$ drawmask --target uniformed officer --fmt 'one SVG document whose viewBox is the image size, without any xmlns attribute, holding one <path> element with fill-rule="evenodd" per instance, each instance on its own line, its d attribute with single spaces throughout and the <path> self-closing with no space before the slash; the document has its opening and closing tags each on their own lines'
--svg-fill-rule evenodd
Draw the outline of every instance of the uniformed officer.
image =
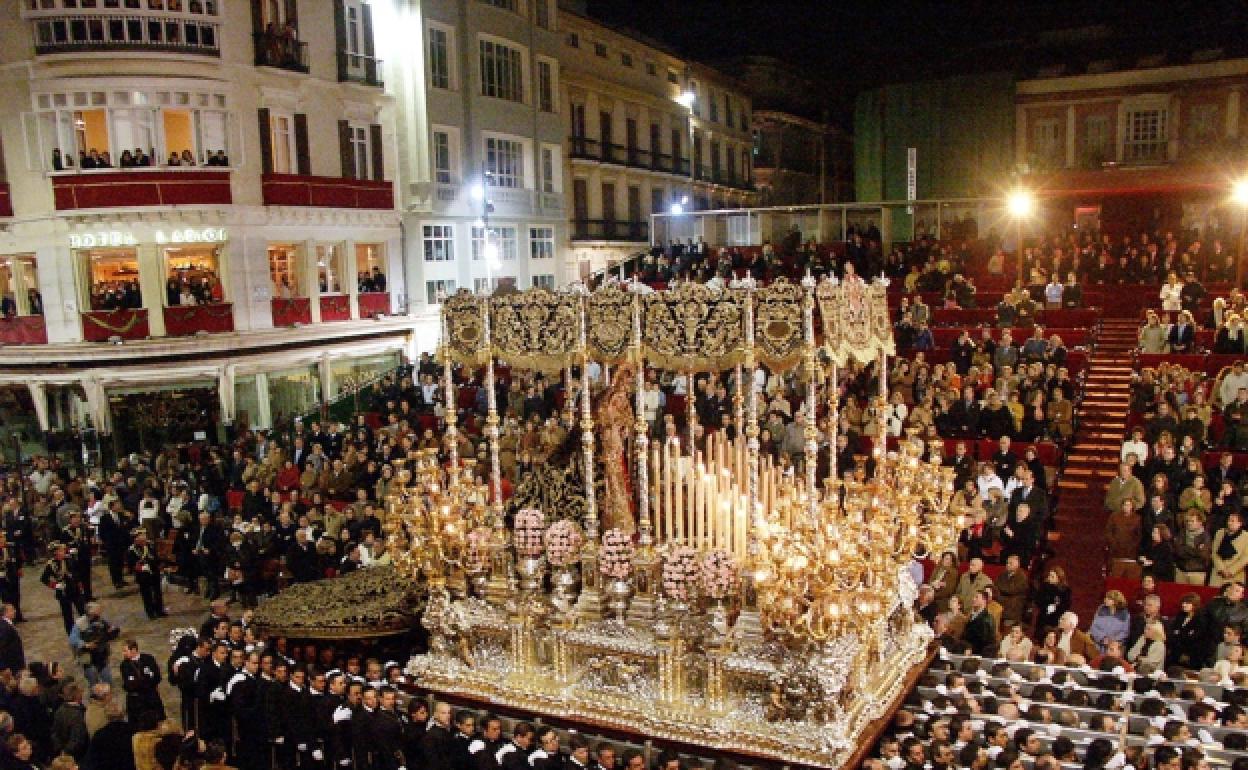
<svg viewBox="0 0 1248 770">
<path fill-rule="evenodd" d="M 67 634 L 71 632 L 77 615 L 85 612 L 86 602 L 81 581 L 69 560 L 69 548 L 63 542 L 54 542 L 49 545 L 49 550 L 52 556 L 46 564 L 40 581 L 53 590 L 61 611 L 64 626 Z"/>
<path fill-rule="evenodd" d="M 126 712 L 132 724 L 147 712 L 153 712 L 161 721 L 165 719 L 166 713 L 158 688 L 161 678 L 160 670 L 153 656 L 140 651 L 137 641 L 130 639 L 125 642 L 120 670 L 123 687 L 126 693 Z"/>
<path fill-rule="evenodd" d="M 126 566 L 135 576 L 142 599 L 145 612 L 150 620 L 167 616 L 163 603 L 160 561 L 155 549 L 147 542 L 147 530 L 140 526 L 131 531 L 133 542 L 126 554 Z"/>
<path fill-rule="evenodd" d="M 232 752 L 240 770 L 268 770 L 268 757 L 266 751 L 266 740 L 260 696 L 261 682 L 258 677 L 260 666 L 260 654 L 253 652 L 247 655 L 242 670 L 234 674 L 226 688 L 227 702 L 234 721 L 234 744 Z"/>
<path fill-rule="evenodd" d="M 83 517 L 81 511 L 72 511 L 69 515 L 69 522 L 61 534 L 60 541 L 66 544 L 68 551 L 67 559 L 81 586 L 84 602 L 93 600 L 91 568 L 92 560 L 92 536 L 89 528 L 83 522 Z"/>
<path fill-rule="evenodd" d="M 396 708 L 397 694 L 393 687 L 385 686 L 380 689 L 379 705 L 374 718 L 371 732 L 374 760 L 374 770 L 406 770 L 406 762 L 403 747 L 403 739 L 406 729 L 406 716 Z"/>
<path fill-rule="evenodd" d="M 468 749 L 472 770 L 497 770 L 499 765 L 495 757 L 497 753 L 507 742 L 502 735 L 502 725 L 501 718 L 492 714 L 483 717 L 479 736 L 469 743 Z"/>
</svg>

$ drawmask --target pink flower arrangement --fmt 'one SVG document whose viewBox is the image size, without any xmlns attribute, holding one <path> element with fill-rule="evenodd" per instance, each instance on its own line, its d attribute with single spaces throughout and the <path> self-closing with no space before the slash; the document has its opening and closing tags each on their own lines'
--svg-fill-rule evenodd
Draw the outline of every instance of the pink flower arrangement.
<svg viewBox="0 0 1248 770">
<path fill-rule="evenodd" d="M 545 516 L 539 509 L 522 509 L 515 514 L 514 521 L 514 546 L 517 556 L 531 559 L 540 558 L 543 551 L 543 536 L 545 528 Z"/>
<path fill-rule="evenodd" d="M 545 532 L 545 542 L 547 559 L 550 564 L 557 567 L 564 567 L 576 562 L 584 541 L 580 528 L 571 520 L 565 519 L 554 522 Z"/>
<path fill-rule="evenodd" d="M 602 537 L 602 546 L 599 556 L 599 570 L 601 574 L 610 578 L 621 580 L 628 579 L 631 574 L 634 549 L 631 536 L 617 528 L 606 531 Z"/>
<path fill-rule="evenodd" d="M 467 545 L 464 557 L 464 568 L 466 572 L 484 572 L 488 567 L 489 552 L 488 550 L 492 534 L 488 527 L 478 527 L 467 534 Z"/>
<path fill-rule="evenodd" d="M 670 598 L 681 601 L 691 600 L 695 595 L 700 574 L 697 551 L 688 546 L 678 545 L 667 550 L 663 557 L 662 572 L 662 585 L 664 593 Z"/>
<path fill-rule="evenodd" d="M 737 567 L 732 556 L 721 550 L 715 550 L 706 554 L 700 562 L 700 574 L 702 589 L 708 597 L 718 600 L 723 599 L 736 590 L 739 577 Z"/>
</svg>

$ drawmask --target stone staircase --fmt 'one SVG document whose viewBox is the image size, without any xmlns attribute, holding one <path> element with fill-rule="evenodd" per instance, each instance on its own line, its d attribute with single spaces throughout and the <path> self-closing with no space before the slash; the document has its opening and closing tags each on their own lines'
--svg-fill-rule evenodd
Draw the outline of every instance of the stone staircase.
<svg viewBox="0 0 1248 770">
<path fill-rule="evenodd" d="M 1059 502 L 1055 513 L 1055 532 L 1051 537 L 1056 563 L 1063 566 L 1073 590 L 1074 607 L 1084 625 L 1089 622 L 1104 593 L 1105 553 L 1103 500 L 1106 485 L 1116 472 L 1119 452 L 1129 407 L 1131 377 L 1138 330 L 1138 319 L 1132 318 L 1105 318 L 1088 362 L 1076 434 L 1066 453 L 1065 467 L 1058 485 Z"/>
</svg>

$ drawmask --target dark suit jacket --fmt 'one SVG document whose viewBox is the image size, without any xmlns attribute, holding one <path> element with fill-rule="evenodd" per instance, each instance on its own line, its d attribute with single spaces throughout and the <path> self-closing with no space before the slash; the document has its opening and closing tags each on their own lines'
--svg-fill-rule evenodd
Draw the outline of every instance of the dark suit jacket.
<svg viewBox="0 0 1248 770">
<path fill-rule="evenodd" d="M 1185 352 L 1191 349 L 1194 342 L 1194 326 L 1190 324 L 1181 326 L 1176 324 L 1171 327 L 1168 337 L 1168 341 L 1173 351 L 1178 352 Z"/>
<path fill-rule="evenodd" d="M 971 646 L 973 654 L 978 655 L 991 654 L 995 649 L 998 639 L 995 623 L 991 614 L 984 610 L 972 616 L 968 621 L 962 636 L 963 640 Z"/>
<path fill-rule="evenodd" d="M 0 667 L 15 673 L 25 667 L 26 663 L 23 643 L 20 634 L 14 625 L 8 620 L 0 619 Z"/>
</svg>

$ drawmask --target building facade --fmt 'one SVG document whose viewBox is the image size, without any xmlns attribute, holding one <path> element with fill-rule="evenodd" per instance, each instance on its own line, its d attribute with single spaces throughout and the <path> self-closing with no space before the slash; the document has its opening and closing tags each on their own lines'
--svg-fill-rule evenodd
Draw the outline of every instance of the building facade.
<svg viewBox="0 0 1248 770">
<path fill-rule="evenodd" d="M 0 36 L 0 98 L 13 107 L 0 115 L 0 389 L 0 404 L 28 406 L 31 433 L 85 426 L 127 433 L 117 444 L 191 437 L 218 423 L 270 427 L 437 343 L 439 302 L 454 291 L 563 286 L 649 246 L 648 218 L 677 204 L 686 209 L 730 208 L 753 204 L 750 101 L 730 78 L 557 5 L 556 0 L 22 0 L 4 6 Z M 160 414 L 180 414 L 181 432 L 131 430 L 132 423 L 147 426 L 151 403 Z M 197 420 L 174 402 L 197 404 Z"/>
<path fill-rule="evenodd" d="M 405 318 L 411 298 L 404 279 L 401 221 L 394 202 L 396 139 L 393 103 L 383 90 L 383 67 L 374 50 L 371 9 L 357 0 L 24 0 L 5 4 L 0 29 L 0 97 L 8 107 L 0 116 L 4 176 L 0 206 L 0 293 L 5 305 L 0 330 L 0 387 L 25 390 L 40 429 L 55 430 L 86 424 L 106 432 L 114 428 L 142 441 L 147 419 L 168 439 L 187 440 L 221 422 L 267 427 L 397 362 L 400 354 L 418 345 Z"/>
<path fill-rule="evenodd" d="M 1248 101 L 1242 97 L 1248 86 L 1248 58 L 1223 58 L 1219 49 L 1193 52 L 1183 60 L 1160 53 L 1132 61 L 1092 61 L 1076 72 L 1060 66 L 1041 70 L 1018 82 L 1016 89 L 1015 160 L 1026 183 L 1044 195 L 1051 218 L 1120 235 L 1148 230 L 1183 230 L 1219 233 L 1238 222 L 1239 212 L 1226 209 L 1230 181 L 1242 176 Z"/>
<path fill-rule="evenodd" d="M 722 73 L 680 57 L 658 45 L 600 23 L 566 6 L 558 13 L 566 142 L 565 195 L 569 209 L 570 261 L 579 275 L 599 270 L 648 248 L 650 214 L 671 212 L 674 204 L 684 211 L 735 208 L 756 204 L 750 131 L 752 106 L 741 85 Z"/>
</svg>

